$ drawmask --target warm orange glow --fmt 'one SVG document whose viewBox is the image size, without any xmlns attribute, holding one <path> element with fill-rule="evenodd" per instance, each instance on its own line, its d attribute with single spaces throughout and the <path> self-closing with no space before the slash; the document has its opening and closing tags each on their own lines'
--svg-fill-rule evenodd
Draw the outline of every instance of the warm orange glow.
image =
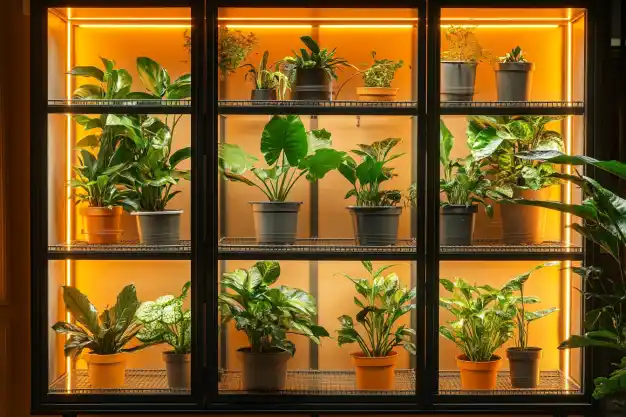
<svg viewBox="0 0 626 417">
<path fill-rule="evenodd" d="M 191 17 L 76 17 L 72 18 L 68 18 L 68 20 L 73 21 L 191 21 Z"/>
<path fill-rule="evenodd" d="M 72 199 L 72 189 L 70 185 L 72 174 L 72 153 L 73 145 L 72 128 L 73 128 L 71 115 L 66 115 L 66 206 L 66 244 L 72 243 L 72 214 L 73 208 Z M 73 64 L 72 60 L 73 54 L 72 23 L 68 20 L 66 27 L 66 51 L 67 55 L 66 60 L 66 73 L 72 69 Z M 71 286 L 73 281 L 72 272 L 72 263 L 69 259 L 65 261 L 65 286 Z M 70 357 L 67 357 L 65 365 L 67 377 L 66 381 L 68 392 L 71 388 L 71 378 L 72 362 Z M 72 94 L 72 77 L 68 74 L 66 77 L 66 98 L 71 100 Z M 66 321 L 71 323 L 72 317 L 70 311 L 66 309 Z M 71 19 L 72 9 L 67 7 L 67 13 L 68 19 Z"/>
<path fill-rule="evenodd" d="M 560 26 L 556 24 L 477 24 L 475 25 L 440 25 L 441 28 L 448 28 L 452 26 L 466 27 L 470 28 L 485 29 L 490 29 L 494 28 L 503 29 L 536 29 L 557 28 Z"/>
<path fill-rule="evenodd" d="M 287 25 L 289 24 L 281 25 L 231 25 L 229 24 L 225 27 L 232 28 L 246 28 L 267 29 L 271 28 L 280 29 L 303 28 L 310 28 L 313 26 L 311 25 Z"/>
<path fill-rule="evenodd" d="M 520 21 L 529 22 L 549 22 L 553 21 L 560 22 L 568 21 L 570 18 L 546 17 L 481 17 L 475 18 L 471 17 L 453 17 L 447 18 L 443 17 L 439 20 L 444 21 L 461 21 L 465 22 L 476 21 L 507 21 L 516 22 Z"/>
<path fill-rule="evenodd" d="M 83 28 L 128 28 L 151 29 L 156 28 L 160 29 L 179 28 L 191 28 L 191 24 L 79 24 L 78 27 Z"/>
<path fill-rule="evenodd" d="M 319 21 L 352 21 L 359 22 L 382 21 L 414 22 L 416 22 L 418 18 L 396 18 L 392 17 L 386 18 L 374 18 L 376 17 L 369 18 L 331 17 L 260 17 L 240 17 L 234 18 L 222 17 L 217 19 L 220 21 L 292 21 L 296 20 Z"/>
<path fill-rule="evenodd" d="M 415 25 L 339 25 L 327 24 L 323 24 L 318 27 L 323 28 L 332 28 L 336 29 L 349 28 L 358 28 L 385 29 L 408 28 L 413 28 Z"/>
</svg>

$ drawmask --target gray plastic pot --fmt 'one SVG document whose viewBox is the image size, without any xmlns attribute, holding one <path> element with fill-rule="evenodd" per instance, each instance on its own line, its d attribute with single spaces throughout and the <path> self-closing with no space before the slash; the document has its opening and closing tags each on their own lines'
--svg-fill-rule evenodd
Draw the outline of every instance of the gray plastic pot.
<svg viewBox="0 0 626 417">
<path fill-rule="evenodd" d="M 349 206 L 348 209 L 352 217 L 355 239 L 357 244 L 363 246 L 387 246 L 396 244 L 398 239 L 398 233 L 399 219 L 402 209 L 401 207 L 375 207 Z"/>
<path fill-rule="evenodd" d="M 169 388 L 175 390 L 190 389 L 191 367 L 191 354 L 177 354 L 172 351 L 168 351 L 161 354 L 166 365 L 167 379 Z"/>
<path fill-rule="evenodd" d="M 496 77 L 498 101 L 529 101 L 530 97 L 532 79 L 532 75 L 534 68 L 534 64 L 525 62 L 517 63 L 498 63 L 498 68 L 496 71 Z"/>
<path fill-rule="evenodd" d="M 513 388 L 535 388 L 539 385 L 540 369 L 539 363 L 542 356 L 542 349 L 537 347 L 529 347 L 525 349 L 517 348 L 507 348 L 507 356 L 509 360 L 510 368 L 510 375 L 511 383 Z"/>
<path fill-rule="evenodd" d="M 277 96 L 276 91 L 275 89 L 255 89 L 251 91 L 251 99 L 254 101 L 268 101 L 277 100 Z"/>
<path fill-rule="evenodd" d="M 502 220 L 503 242 L 508 245 L 540 244 L 544 241 L 545 228 L 547 209 L 540 207 L 527 206 L 518 204 L 503 203 L 499 205 Z M 537 191 L 514 188 L 514 198 L 521 198 L 529 200 L 549 201 L 551 189 L 547 187 Z"/>
<path fill-rule="evenodd" d="M 455 101 L 472 101 L 474 96 L 477 63 L 458 61 L 442 61 L 440 65 L 441 73 L 441 85 L 440 98 L 442 102 Z"/>
<path fill-rule="evenodd" d="M 324 69 L 316 68 L 306 69 L 298 68 L 296 71 L 296 76 L 295 81 L 292 87 L 293 97 L 294 100 L 332 100 L 332 83 L 328 75 Z"/>
<path fill-rule="evenodd" d="M 140 241 L 142 244 L 157 245 L 174 245 L 180 243 L 180 218 L 183 210 L 166 210 L 155 212 L 136 212 L 130 213 L 137 218 L 137 221 Z"/>
<path fill-rule="evenodd" d="M 291 356 L 288 352 L 282 351 L 267 353 L 253 353 L 250 348 L 242 348 L 237 350 L 239 358 L 242 363 L 242 389 L 248 391 L 276 391 L 284 389 L 286 381 L 287 371 L 287 363 Z"/>
<path fill-rule="evenodd" d="M 295 244 L 297 233 L 298 213 L 303 202 L 250 202 L 253 211 L 256 239 L 258 244 Z"/>
<path fill-rule="evenodd" d="M 440 245 L 453 246 L 471 246 L 475 225 L 475 216 L 478 210 L 477 205 L 464 206 L 466 205 L 447 205 L 440 208 L 440 222 L 439 226 L 440 240 Z"/>
</svg>

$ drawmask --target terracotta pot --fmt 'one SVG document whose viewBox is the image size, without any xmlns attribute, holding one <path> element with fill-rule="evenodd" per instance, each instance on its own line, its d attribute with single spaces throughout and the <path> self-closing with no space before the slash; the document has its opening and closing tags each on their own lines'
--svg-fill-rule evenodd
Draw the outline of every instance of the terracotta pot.
<svg viewBox="0 0 626 417">
<path fill-rule="evenodd" d="M 378 102 L 393 101 L 395 98 L 399 89 L 397 88 L 375 87 L 357 87 L 357 94 L 360 101 L 371 101 Z"/>
<path fill-rule="evenodd" d="M 281 351 L 266 353 L 253 353 L 250 348 L 242 348 L 238 349 L 239 357 L 243 365 L 242 370 L 242 389 L 250 391 L 276 391 L 281 390 L 285 387 L 287 371 L 287 363 L 291 356 L 287 351 Z"/>
<path fill-rule="evenodd" d="M 124 353 L 120 353 L 108 355 L 100 355 L 88 353 L 84 356 L 88 366 L 88 375 L 92 389 L 112 389 L 121 388 L 124 384 L 125 380 L 126 358 Z"/>
<path fill-rule="evenodd" d="M 545 225 L 547 209 L 539 207 L 526 206 L 517 204 L 500 204 L 500 211 L 502 219 L 503 237 L 503 243 L 512 245 L 533 244 L 541 243 L 544 241 Z M 550 199 L 551 187 L 547 187 L 537 191 L 515 189 L 514 194 L 514 198 L 520 198 L 545 201 Z"/>
<path fill-rule="evenodd" d="M 360 390 L 375 390 L 379 391 L 388 390 L 393 390 L 395 387 L 395 371 L 397 359 L 397 352 L 393 351 L 387 356 L 383 357 L 367 357 L 361 352 L 356 352 L 351 354 L 353 363 L 356 371 L 356 387 Z"/>
<path fill-rule="evenodd" d="M 540 373 L 540 368 L 539 364 L 542 356 L 542 349 L 537 347 L 527 347 L 526 349 L 516 348 L 507 348 L 507 356 L 509 360 L 510 368 L 510 375 L 511 383 L 513 388 L 535 388 L 539 385 Z"/>
<path fill-rule="evenodd" d="M 191 354 L 177 354 L 172 351 L 163 352 L 162 356 L 166 366 L 168 385 L 170 389 L 180 390 L 185 389 L 190 389 L 191 383 Z"/>
<path fill-rule="evenodd" d="M 86 237 L 86 241 L 91 244 L 112 244 L 119 243 L 122 234 L 121 223 L 121 219 L 123 211 L 122 207 L 118 206 L 112 207 L 81 207 L 80 212 L 83 217 L 83 233 Z"/>
<path fill-rule="evenodd" d="M 457 365 L 460 370 L 461 382 L 461 388 L 464 390 L 493 390 L 496 388 L 497 374 L 502 362 L 502 358 L 496 355 L 493 355 L 490 361 L 480 362 L 470 362 L 464 354 L 461 354 L 456 357 Z"/>
</svg>

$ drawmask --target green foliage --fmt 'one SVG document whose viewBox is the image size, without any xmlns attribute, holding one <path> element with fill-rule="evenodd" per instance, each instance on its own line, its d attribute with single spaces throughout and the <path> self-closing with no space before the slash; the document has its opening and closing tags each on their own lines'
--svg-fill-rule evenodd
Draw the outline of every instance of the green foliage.
<svg viewBox="0 0 626 417">
<path fill-rule="evenodd" d="M 260 261 L 248 270 L 240 269 L 233 272 L 224 274 L 221 283 L 229 292 L 222 292 L 218 299 L 222 322 L 234 321 L 237 330 L 245 332 L 249 340 L 251 351 L 255 353 L 266 353 L 278 351 L 288 351 L 293 357 L 296 349 L 295 345 L 286 338 L 288 334 L 303 335 L 319 345 L 321 337 L 329 337 L 327 330 L 315 324 L 316 307 L 315 299 L 305 291 L 284 286 L 273 286 L 279 278 L 281 272 L 279 263 L 274 261 Z"/>
<path fill-rule="evenodd" d="M 245 64 L 242 66 L 250 68 L 246 74 L 246 79 L 251 78 L 255 89 L 269 89 L 276 90 L 278 100 L 284 100 L 286 92 L 291 86 L 288 76 L 281 71 L 279 62 L 273 65 L 274 69 L 275 70 L 267 69 L 272 67 L 272 65 L 268 66 L 269 51 L 265 51 L 258 67 L 258 68 L 251 64 Z"/>
<path fill-rule="evenodd" d="M 475 36 L 473 27 L 450 26 L 445 33 L 445 37 L 449 45 L 449 49 L 441 52 L 441 59 L 445 61 L 476 62 L 491 62 L 492 58 L 490 54 L 480 46 Z"/>
<path fill-rule="evenodd" d="M 509 296 L 510 290 L 505 286 L 499 289 L 486 285 L 481 286 L 471 285 L 460 278 L 456 278 L 454 282 L 447 279 L 440 279 L 440 283 L 445 290 L 451 293 L 450 297 L 440 297 L 440 306 L 451 312 L 457 320 L 447 322 L 448 326 L 440 326 L 439 331 L 442 336 L 452 341 L 470 361 L 479 362 L 491 360 L 493 353 L 513 336 L 515 327 L 514 320 L 517 310 L 514 298 Z"/>
<path fill-rule="evenodd" d="M 354 296 L 354 303 L 361 309 L 356 316 L 356 321 L 365 329 L 365 338 L 354 326 L 354 321 L 349 315 L 343 315 L 338 318 L 341 324 L 341 329 L 337 331 L 339 347 L 348 344 L 357 343 L 364 354 L 368 357 L 385 357 L 397 346 L 403 346 L 410 354 L 415 354 L 416 349 L 413 341 L 415 330 L 404 325 L 396 326 L 397 321 L 416 307 L 413 301 L 416 296 L 416 289 L 401 288 L 398 276 L 394 272 L 384 277 L 383 272 L 394 265 L 384 266 L 375 271 L 369 261 L 362 262 L 370 277 L 365 278 L 354 278 L 346 274 L 341 274 L 354 283 L 356 291 L 361 298 Z"/>
<path fill-rule="evenodd" d="M 351 151 L 362 159 L 358 163 L 351 157 L 347 155 L 338 168 L 339 172 L 349 181 L 353 188 L 346 194 L 345 199 L 356 197 L 356 206 L 394 206 L 400 202 L 402 196 L 400 190 L 380 190 L 380 184 L 396 176 L 393 168 L 385 165 L 404 154 L 389 155 L 390 151 L 402 140 L 398 138 L 388 138 L 381 141 L 374 142 L 370 145 L 364 144 L 356 145 L 360 148 Z"/>
<path fill-rule="evenodd" d="M 165 68 L 150 58 L 146 57 L 139 57 L 136 61 L 137 72 L 144 87 L 149 93 L 131 93 L 129 98 L 140 99 L 159 99 L 176 100 L 187 99 L 191 97 L 191 74 L 183 74 L 175 80 L 171 81 L 170 76 Z"/>
<path fill-rule="evenodd" d="M 376 59 L 376 51 L 371 52 L 373 63 L 368 69 L 363 71 L 363 78 L 365 87 L 390 87 L 395 75 L 395 72 L 402 67 L 404 63 L 402 60 L 398 61 L 395 61 L 387 59 Z"/>
<path fill-rule="evenodd" d="M 301 177 L 306 176 L 307 180 L 314 182 L 322 178 L 330 171 L 336 169 L 345 157 L 345 153 L 331 149 L 331 133 L 323 129 L 306 132 L 300 117 L 295 115 L 283 116 L 275 115 L 265 126 L 261 137 L 260 150 L 269 168 L 259 168 L 254 166 L 258 160 L 236 145 L 228 144 L 221 145 L 219 151 L 219 168 L 225 178 L 231 181 L 243 183 L 257 188 L 265 194 L 269 201 L 286 201 L 291 190 L 295 184 Z M 255 176 L 256 182 L 242 175 L 249 171 Z"/>
<path fill-rule="evenodd" d="M 220 26 L 218 36 L 218 67 L 220 71 L 222 79 L 228 75 L 236 71 L 246 59 L 258 41 L 255 35 L 252 33 L 245 34 L 238 30 L 232 30 L 225 26 Z"/>
<path fill-rule="evenodd" d="M 69 71 L 70 76 L 85 77 L 98 81 L 96 84 L 81 84 L 72 94 L 72 99 L 126 99 L 131 91 L 132 81 L 132 77 L 128 71 L 124 69 L 115 69 L 115 62 L 101 57 L 104 68 L 103 70 L 93 66 L 76 66 Z"/>
<path fill-rule="evenodd" d="M 300 48 L 300 55 L 293 50 L 293 56 L 288 56 L 282 59 L 291 84 L 295 82 L 297 71 L 299 69 L 311 69 L 316 68 L 323 69 L 326 73 L 329 79 L 337 79 L 336 70 L 341 67 L 354 67 L 345 59 L 340 57 L 336 57 L 336 48 L 329 52 L 327 48 L 321 49 L 315 40 L 308 36 L 302 36 L 301 39 L 306 48 Z"/>
<path fill-rule="evenodd" d="M 171 346 L 176 354 L 186 354 L 191 353 L 191 310 L 183 308 L 183 304 L 187 297 L 190 286 L 190 282 L 186 282 L 182 288 L 179 296 L 168 295 L 162 296 L 154 301 L 148 301 L 141 304 L 137 310 L 136 315 L 137 319 L 143 324 L 143 327 L 137 335 L 138 340 L 147 345 L 153 345 L 165 343 Z"/>
<path fill-rule="evenodd" d="M 559 183 L 553 176 L 555 172 L 553 163 L 533 161 L 516 157 L 518 153 L 526 151 L 545 150 L 563 151 L 564 146 L 560 133 L 546 128 L 547 123 L 563 119 L 563 117 L 543 116 L 474 116 L 469 119 L 467 130 L 468 144 L 473 158 L 486 164 L 489 168 L 486 172 L 495 175 L 494 189 L 497 193 L 512 198 L 515 188 L 536 190 Z"/>
<path fill-rule="evenodd" d="M 443 176 L 440 180 L 440 192 L 445 194 L 447 200 L 439 202 L 442 206 L 451 205 L 462 205 L 469 206 L 475 204 L 481 204 L 485 207 L 485 211 L 489 217 L 493 217 L 493 207 L 485 202 L 485 197 L 490 194 L 491 182 L 486 178 L 482 169 L 484 164 L 480 161 L 474 159 L 471 155 L 465 158 L 450 159 L 450 155 L 454 144 L 454 137 L 441 119 L 440 121 L 440 145 L 439 158 L 444 171 Z"/>
<path fill-rule="evenodd" d="M 518 47 L 513 48 L 510 52 L 506 53 L 505 56 L 499 58 L 499 62 L 504 63 L 524 63 L 528 62 L 520 46 L 516 46 Z"/>
<path fill-rule="evenodd" d="M 138 346 L 130 348 L 125 347 L 138 333 L 141 329 L 141 323 L 136 320 L 135 314 L 140 304 L 137 298 L 135 286 L 130 284 L 119 293 L 116 304 L 111 308 L 107 308 L 100 314 L 87 297 L 74 287 L 63 286 L 63 297 L 66 307 L 78 324 L 58 322 L 51 327 L 55 332 L 68 336 L 64 349 L 65 355 L 75 358 L 85 349 L 89 349 L 91 354 L 108 355 L 123 352 L 129 352 L 141 349 L 146 346 Z"/>
</svg>

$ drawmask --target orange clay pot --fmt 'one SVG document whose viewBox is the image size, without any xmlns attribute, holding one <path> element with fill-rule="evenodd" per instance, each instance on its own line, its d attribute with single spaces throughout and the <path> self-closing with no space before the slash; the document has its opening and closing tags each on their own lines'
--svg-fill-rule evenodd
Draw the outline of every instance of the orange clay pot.
<svg viewBox="0 0 626 417">
<path fill-rule="evenodd" d="M 86 354 L 85 358 L 88 365 L 88 375 L 92 389 L 113 389 L 120 388 L 124 385 L 125 379 L 126 358 L 124 353 L 118 353 L 109 355 Z"/>
<path fill-rule="evenodd" d="M 395 386 L 395 370 L 397 359 L 397 352 L 393 351 L 387 357 L 367 357 L 361 352 L 356 352 L 351 354 L 353 363 L 356 370 L 356 387 L 360 390 L 393 390 Z"/>
<path fill-rule="evenodd" d="M 112 244 L 119 243 L 122 234 L 121 223 L 121 219 L 123 211 L 122 207 L 117 206 L 111 207 L 85 207 L 81 208 L 80 212 L 83 217 L 83 233 L 86 237 L 86 241 L 91 244 Z"/>
<path fill-rule="evenodd" d="M 460 370 L 461 382 L 461 388 L 464 390 L 494 390 L 496 387 L 497 374 L 502 362 L 502 358 L 496 355 L 493 355 L 490 361 L 482 362 L 475 362 L 469 361 L 465 355 L 461 354 L 456 357 L 457 365 Z"/>
</svg>

